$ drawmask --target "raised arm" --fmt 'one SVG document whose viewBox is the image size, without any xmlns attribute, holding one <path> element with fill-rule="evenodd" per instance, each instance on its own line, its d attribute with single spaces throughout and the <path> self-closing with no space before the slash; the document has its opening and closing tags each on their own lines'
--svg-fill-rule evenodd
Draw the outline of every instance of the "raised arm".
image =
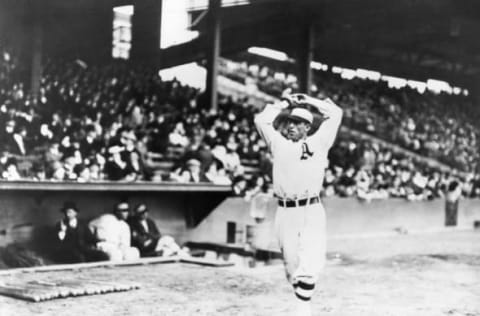
<svg viewBox="0 0 480 316">
<path fill-rule="evenodd" d="M 304 105 L 308 104 L 316 108 L 325 118 L 320 127 L 313 136 L 320 139 L 325 146 L 331 147 L 334 141 L 341 123 L 342 118 L 343 114 L 343 110 L 338 106 L 329 98 L 322 100 L 315 98 L 302 94 L 295 94 L 291 96 L 292 101 L 300 105 Z"/>
<path fill-rule="evenodd" d="M 267 104 L 264 108 L 262 112 L 258 113 L 255 117 L 254 122 L 256 126 L 258 131 L 270 148 L 273 139 L 278 133 L 274 128 L 273 123 L 278 114 L 284 109 L 289 106 L 289 103 L 285 101 L 280 101 L 272 104 Z"/>
</svg>

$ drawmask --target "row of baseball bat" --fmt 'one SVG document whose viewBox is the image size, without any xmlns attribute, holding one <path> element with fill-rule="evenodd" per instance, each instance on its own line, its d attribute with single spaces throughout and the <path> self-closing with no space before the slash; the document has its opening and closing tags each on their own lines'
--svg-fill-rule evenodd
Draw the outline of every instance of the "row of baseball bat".
<svg viewBox="0 0 480 316">
<path fill-rule="evenodd" d="M 26 283 L 0 283 L 0 294 L 30 301 L 37 302 L 49 300 L 57 298 L 72 297 L 84 295 L 102 294 L 104 293 L 126 291 L 140 288 L 139 283 L 124 283 L 87 279 L 79 278 L 81 279 L 61 280 L 40 280 L 30 281 Z"/>
</svg>

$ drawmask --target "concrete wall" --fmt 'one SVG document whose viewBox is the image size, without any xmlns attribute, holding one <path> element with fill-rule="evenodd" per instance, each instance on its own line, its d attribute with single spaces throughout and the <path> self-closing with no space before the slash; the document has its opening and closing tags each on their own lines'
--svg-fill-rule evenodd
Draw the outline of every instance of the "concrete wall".
<svg viewBox="0 0 480 316">
<path fill-rule="evenodd" d="M 89 220 L 101 214 L 112 211 L 114 204 L 123 198 L 127 198 L 132 208 L 140 202 L 146 203 L 150 211 L 150 215 L 156 222 L 161 232 L 172 236 L 182 243 L 186 241 L 187 231 L 204 217 L 229 194 L 230 187 L 191 185 L 193 186 L 182 186 L 154 184 L 138 185 L 131 184 L 103 185 L 72 184 L 68 185 L 56 184 L 45 185 L 47 190 L 37 189 L 41 184 L 33 183 L 29 188 L 27 184 L 0 185 L 0 247 L 12 242 L 27 242 L 32 241 L 38 231 L 52 226 L 63 216 L 59 211 L 65 201 L 74 201 L 79 209 L 79 218 Z"/>
<path fill-rule="evenodd" d="M 171 235 L 181 243 L 188 241 L 226 243 L 227 239 L 227 222 L 235 222 L 238 230 L 236 236 L 239 243 L 245 240 L 246 225 L 256 226 L 257 244 L 263 248 L 274 248 L 276 244 L 273 234 L 273 222 L 276 206 L 275 200 L 271 199 L 268 203 L 266 220 L 260 224 L 256 224 L 250 214 L 250 204 L 241 198 L 225 198 L 228 194 L 228 188 L 223 188 L 216 191 L 214 187 L 170 187 L 166 190 L 157 184 L 137 188 L 131 184 L 124 184 L 119 188 L 105 187 L 101 186 L 76 190 L 76 186 L 52 190 L 39 190 L 32 187 L 22 190 L 0 186 L 0 246 L 13 242 L 29 241 L 32 237 L 35 228 L 52 226 L 61 216 L 59 210 L 65 200 L 75 201 L 80 210 L 80 218 L 89 219 L 106 212 L 111 212 L 113 206 L 120 198 L 128 198 L 132 206 L 140 202 L 145 202 L 150 209 L 150 215 L 154 218 L 162 233 Z M 362 235 L 374 233 L 392 233 L 397 228 L 415 231 L 442 229 L 444 222 L 444 200 L 438 200 L 427 202 L 412 202 L 396 199 L 363 203 L 353 199 L 330 198 L 324 201 L 327 212 L 327 233 L 330 238 L 349 235 Z M 471 228 L 474 220 L 480 220 L 480 200 L 461 200 L 459 209 L 458 226 Z"/>
<path fill-rule="evenodd" d="M 52 194 L 51 192 L 30 192 L 26 197 L 24 192 L 10 192 L 6 194 L 1 191 L 0 196 L 0 228 L 8 229 L 15 225 L 30 224 L 18 229 L 10 229 L 9 233 L 0 237 L 0 245 L 14 241 L 27 241 L 31 236 L 31 231 L 36 227 L 50 226 L 60 219 L 62 215 L 59 211 L 65 200 L 75 201 L 80 211 L 80 218 L 89 219 L 112 210 L 113 205 L 122 198 L 122 194 L 110 194 L 102 192 L 64 192 Z M 153 195 L 146 193 L 135 193 L 129 199 L 132 206 L 140 202 L 145 202 L 151 210 L 151 215 L 157 222 L 161 231 L 179 237 L 185 232 L 186 227 L 183 210 L 182 199 L 172 199 L 170 194 L 159 194 Z"/>
<path fill-rule="evenodd" d="M 412 232 L 421 231 L 427 231 L 443 229 L 445 220 L 444 209 L 444 200 L 413 202 L 397 199 L 393 199 L 381 201 L 373 201 L 369 203 L 361 202 L 355 199 L 329 198 L 324 201 L 327 214 L 327 234 L 329 238 L 374 234 L 393 233 L 399 228 Z M 232 198 L 225 201 L 193 230 L 188 231 L 188 239 L 203 242 L 226 243 L 227 233 L 227 221 L 236 222 L 239 230 L 243 230 L 243 236 L 245 240 L 245 225 L 255 225 L 254 221 L 249 214 L 249 204 L 240 198 Z M 268 204 L 266 220 L 257 226 L 256 232 L 257 246 L 264 248 L 276 248 L 276 242 L 273 236 L 273 222 L 276 206 L 275 200 L 271 200 Z M 480 200 L 467 199 L 460 202 L 458 218 L 458 227 L 473 227 L 473 222 L 480 219 Z M 242 236 L 242 232 L 237 232 L 237 236 Z"/>
</svg>

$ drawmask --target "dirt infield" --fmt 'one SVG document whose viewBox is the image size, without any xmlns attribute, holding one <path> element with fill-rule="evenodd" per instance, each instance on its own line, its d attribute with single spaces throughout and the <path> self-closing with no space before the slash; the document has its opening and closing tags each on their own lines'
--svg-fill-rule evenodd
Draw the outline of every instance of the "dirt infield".
<svg viewBox="0 0 480 316">
<path fill-rule="evenodd" d="M 408 316 L 417 315 L 480 316 L 480 232 L 446 232 L 426 234 L 356 239 L 330 240 L 328 264 L 313 300 L 315 315 L 361 316 L 388 315 Z M 252 269 L 239 267 L 227 268 L 216 268 L 185 264 L 161 264 L 125 267 L 87 269 L 79 271 L 67 271 L 19 274 L 0 277 L 0 281 L 56 277 L 70 277 L 74 275 L 105 280 L 126 280 L 139 282 L 142 286 L 139 290 L 99 295 L 60 299 L 38 303 L 32 303 L 0 296 L 0 316 L 45 315 L 65 315 L 74 316 L 99 315 L 292 315 L 290 304 L 293 300 L 291 290 L 285 280 L 282 265 L 263 266 Z"/>
</svg>

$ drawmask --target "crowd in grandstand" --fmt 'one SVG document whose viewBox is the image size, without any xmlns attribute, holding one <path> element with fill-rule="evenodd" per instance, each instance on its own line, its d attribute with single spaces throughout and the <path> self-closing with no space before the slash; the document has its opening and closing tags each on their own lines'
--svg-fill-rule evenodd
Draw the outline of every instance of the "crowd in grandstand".
<svg viewBox="0 0 480 316">
<path fill-rule="evenodd" d="M 360 79 L 346 80 L 337 75 L 320 71 L 315 73 L 314 91 L 320 96 L 328 96 L 338 103 L 345 111 L 343 125 L 380 137 L 423 155 L 434 158 L 462 171 L 478 171 L 479 152 L 480 144 L 478 140 L 480 133 L 476 126 L 480 113 L 473 103 L 472 99 L 464 96 L 441 94 L 436 94 L 426 91 L 423 95 L 408 87 L 400 89 L 391 89 L 386 82 L 365 80 Z M 286 89 L 296 89 L 297 81 L 294 75 L 254 63 L 250 64 L 244 63 L 229 63 L 224 67 L 222 73 L 235 80 L 243 82 L 255 82 L 258 88 L 267 93 L 278 96 Z"/>
<path fill-rule="evenodd" d="M 47 63 L 42 77 L 39 95 L 32 98 L 14 74 L 17 67 L 15 59 L 3 51 L 0 62 L 0 121 L 5 128 L 0 133 L 0 178 L 6 180 L 37 180 L 86 182 L 97 181 L 145 181 L 208 182 L 216 184 L 232 184 L 235 192 L 241 195 L 248 195 L 261 189 L 271 181 L 271 158 L 252 121 L 256 110 L 244 100 L 233 100 L 227 96 L 220 96 L 217 110 L 208 108 L 198 90 L 183 85 L 177 81 L 163 81 L 154 70 L 116 62 L 99 67 L 86 64 L 82 61 Z M 317 81 L 317 95 L 330 97 L 345 109 L 345 126 L 381 137 L 418 153 L 444 162 L 461 171 L 475 171 L 478 154 L 477 137 L 480 131 L 470 122 L 475 116 L 463 114 L 467 111 L 453 111 L 449 101 L 460 103 L 465 107 L 469 105 L 452 97 L 419 94 L 409 90 L 396 91 L 387 89 L 378 83 L 339 80 L 336 76 L 323 74 Z M 464 196 L 480 196 L 480 178 L 472 172 L 471 176 L 439 171 L 370 140 L 358 141 L 343 133 L 330 153 L 330 168 L 326 171 L 324 196 L 355 196 L 367 200 L 391 197 L 404 197 L 412 200 L 431 199 L 442 196 L 449 181 L 457 178 L 463 183 Z M 263 80 L 279 90 L 295 87 L 291 76 L 273 76 L 267 71 L 250 72 L 245 75 Z"/>
</svg>

